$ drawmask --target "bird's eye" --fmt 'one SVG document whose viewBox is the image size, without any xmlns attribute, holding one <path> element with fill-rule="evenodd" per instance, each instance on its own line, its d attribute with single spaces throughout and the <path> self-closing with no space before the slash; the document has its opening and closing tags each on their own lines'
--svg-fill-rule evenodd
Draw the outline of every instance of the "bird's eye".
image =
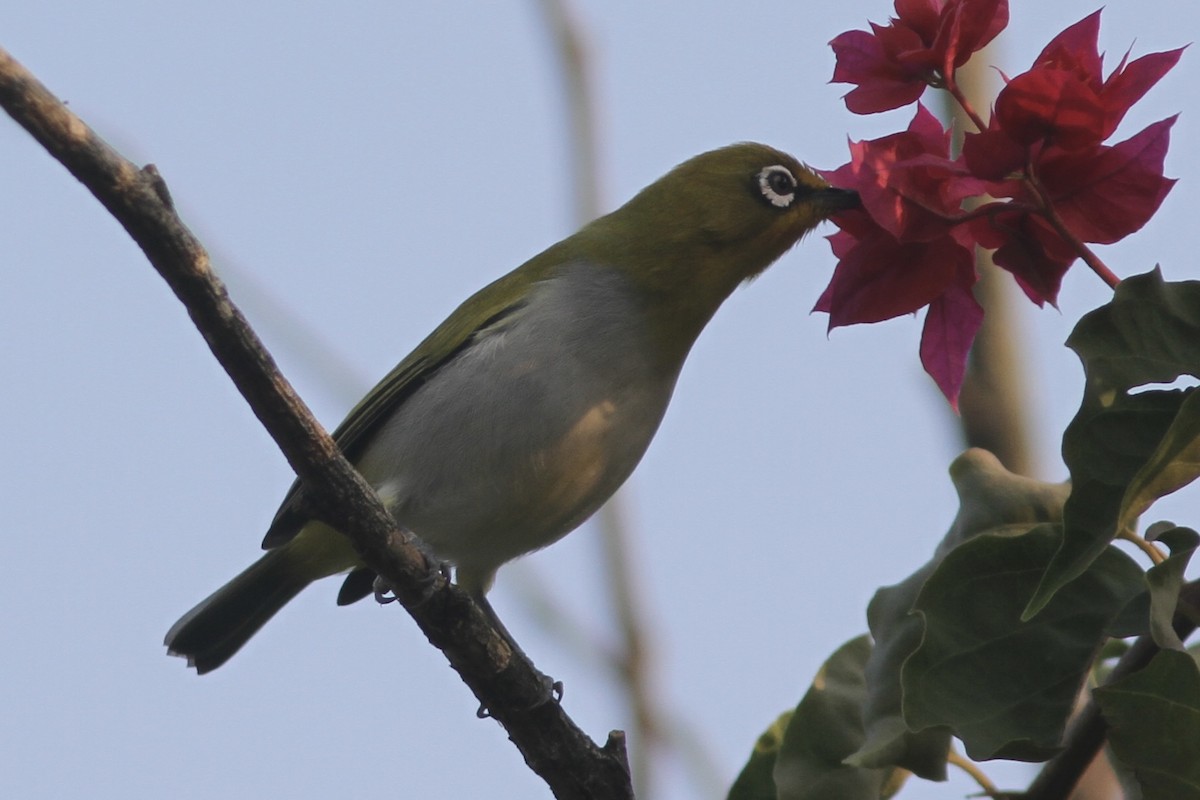
<svg viewBox="0 0 1200 800">
<path fill-rule="evenodd" d="M 757 179 L 759 188 L 764 199 L 774 206 L 780 208 L 786 208 L 794 201 L 797 184 L 792 174 L 786 167 L 779 165 L 774 165 L 762 169 L 758 174 Z"/>
</svg>

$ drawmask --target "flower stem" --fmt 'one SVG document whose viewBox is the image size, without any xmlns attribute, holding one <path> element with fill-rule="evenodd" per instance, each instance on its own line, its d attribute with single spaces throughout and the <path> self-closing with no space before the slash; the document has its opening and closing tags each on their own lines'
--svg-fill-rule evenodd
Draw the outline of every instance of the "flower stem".
<svg viewBox="0 0 1200 800">
<path fill-rule="evenodd" d="M 978 765 L 961 755 L 952 748 L 948 754 L 948 763 L 957 767 L 971 777 L 980 787 L 983 795 L 992 798 L 1002 798 L 1008 795 L 1000 791 L 984 772 L 980 769 Z"/>
<path fill-rule="evenodd" d="M 959 86 L 952 71 L 944 78 L 944 87 L 957 102 L 964 112 L 980 132 L 985 131 L 988 127 Z"/>
<path fill-rule="evenodd" d="M 1110 288 L 1115 289 L 1121 280 L 1093 251 L 1068 228 L 1051 205 L 1047 204 L 1044 210 L 1046 218 L 1059 234 L 1077 253 L 1080 257 Z"/>
<path fill-rule="evenodd" d="M 1052 202 L 1040 184 L 1033 175 L 1031 167 L 1027 167 L 1026 174 L 1023 181 L 1037 199 L 1042 214 L 1063 240 L 1068 243 L 1077 254 L 1110 288 L 1115 289 L 1122 280 L 1084 242 L 1069 229 L 1057 212 Z"/>
<path fill-rule="evenodd" d="M 1126 530 L 1118 534 L 1117 538 L 1123 539 L 1130 542 L 1140 549 L 1150 558 L 1151 562 L 1155 565 L 1161 564 L 1166 558 L 1160 550 L 1153 544 L 1132 531 Z"/>
</svg>

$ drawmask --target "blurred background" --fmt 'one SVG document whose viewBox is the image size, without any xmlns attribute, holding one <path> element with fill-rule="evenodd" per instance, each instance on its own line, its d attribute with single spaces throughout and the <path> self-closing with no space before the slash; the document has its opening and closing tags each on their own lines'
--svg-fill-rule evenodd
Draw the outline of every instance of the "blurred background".
<svg viewBox="0 0 1200 800">
<path fill-rule="evenodd" d="M 581 96 L 563 68 L 560 3 L 43 2 L 0 8 L 0 42 L 129 159 L 158 165 L 185 220 L 208 247 L 231 292 L 316 415 L 330 426 L 465 296 L 575 229 L 592 196 L 607 211 L 689 155 L 740 140 L 766 141 L 824 169 L 847 161 L 846 140 L 876 137 L 906 126 L 911 109 L 859 118 L 843 109 L 828 40 L 893 12 L 885 0 L 676 4 L 575 0 L 565 9 L 581 38 L 594 118 L 595 195 L 578 167 L 569 101 Z M 0 492 L 5 529 L 0 592 L 0 797 L 110 797 L 550 797 L 495 723 L 474 718 L 477 702 L 397 606 L 334 607 L 335 580 L 302 594 L 226 667 L 201 679 L 164 653 L 161 637 L 178 616 L 250 562 L 292 474 L 159 277 L 100 205 L 6 116 L 0 119 L 0 402 L 5 457 Z M 823 239 L 813 236 L 726 304 L 695 347 L 659 436 L 619 499 L 639 631 L 638 705 L 619 676 L 629 650 L 597 524 L 502 571 L 491 599 L 537 665 L 566 684 L 565 708 L 595 738 L 626 728 L 647 799 L 721 798 L 762 730 L 800 698 L 826 655 L 866 629 L 865 607 L 876 587 L 900 580 L 926 560 L 956 512 L 946 465 L 964 447 L 960 423 L 918 365 L 919 317 L 825 334 L 826 316 L 808 314 L 835 264 Z M 1064 479 L 1058 439 L 1080 400 L 1082 369 L 1062 343 L 1079 316 L 1110 293 L 1079 264 L 1065 280 L 1059 311 L 1017 300 L 1000 339 L 1016 349 L 1002 377 L 1027 408 L 1030 470 L 1048 480 Z M 1194 277 L 1199 62 L 1192 51 L 1128 116 L 1117 139 L 1180 110 L 1166 174 L 1183 178 L 1145 230 L 1101 254 L 1121 276 L 1162 265 L 1169 280 Z M 1100 35 L 1110 69 L 1131 44 L 1135 55 L 1186 45 L 1200 29 L 1200 5 L 1109 0 Z M 1012 2 L 1012 25 L 985 56 L 1010 75 L 1024 70 L 1051 35 L 1096 9 L 1097 2 Z M 909 788 L 914 797 L 958 798 L 976 787 L 955 771 L 949 784 Z M 1156 513 L 1195 523 L 1200 504 L 1185 491 Z M 1032 768 L 985 766 L 1004 788 L 1023 787 Z"/>
</svg>

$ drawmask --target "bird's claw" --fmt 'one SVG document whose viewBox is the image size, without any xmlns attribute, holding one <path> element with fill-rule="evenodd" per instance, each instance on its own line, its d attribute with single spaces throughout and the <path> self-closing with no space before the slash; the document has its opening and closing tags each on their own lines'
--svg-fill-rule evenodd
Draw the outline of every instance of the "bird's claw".
<svg viewBox="0 0 1200 800">
<path fill-rule="evenodd" d="M 398 601 L 398 597 L 395 592 L 394 588 L 381 576 L 376 575 L 372 586 L 374 598 L 378 604 L 384 605 Z"/>
<path fill-rule="evenodd" d="M 428 556 L 430 563 L 436 567 L 436 574 L 421 580 L 421 593 L 410 607 L 414 608 L 422 605 L 430 599 L 439 587 L 450 582 L 451 578 L 451 568 L 447 562 L 436 560 Z M 397 602 L 399 598 L 393 586 L 382 577 L 377 575 L 373 583 L 373 592 L 375 600 L 382 605 Z"/>
</svg>

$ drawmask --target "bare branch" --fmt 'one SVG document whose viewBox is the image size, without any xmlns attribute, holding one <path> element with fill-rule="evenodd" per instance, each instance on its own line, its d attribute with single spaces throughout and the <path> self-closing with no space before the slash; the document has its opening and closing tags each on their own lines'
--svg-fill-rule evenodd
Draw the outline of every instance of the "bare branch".
<svg viewBox="0 0 1200 800">
<path fill-rule="evenodd" d="M 408 534 L 397 528 L 371 489 L 345 459 L 284 378 L 212 270 L 207 253 L 175 213 L 164 182 L 152 166 L 140 169 L 109 146 L 6 52 L 0 48 L 0 105 L 94 194 L 126 230 L 182 302 L 219 361 L 304 482 L 315 514 L 348 535 L 366 563 L 388 581 L 432 644 L 439 648 L 491 715 L 502 724 L 530 767 L 543 778 L 558 798 L 633 798 L 621 732 L 614 732 L 602 749 L 592 742 L 546 694 L 545 678 L 523 654 L 511 648 L 464 593 L 449 585 L 425 559 Z"/>
<path fill-rule="evenodd" d="M 598 162 L 598 129 L 588 45 L 581 26 L 565 0 L 540 0 L 541 10 L 555 48 L 560 67 L 557 73 L 562 81 L 563 94 L 567 109 L 568 141 L 572 164 L 571 177 L 574 189 L 575 220 L 582 225 L 599 216 L 601 209 L 601 195 Z"/>
</svg>

